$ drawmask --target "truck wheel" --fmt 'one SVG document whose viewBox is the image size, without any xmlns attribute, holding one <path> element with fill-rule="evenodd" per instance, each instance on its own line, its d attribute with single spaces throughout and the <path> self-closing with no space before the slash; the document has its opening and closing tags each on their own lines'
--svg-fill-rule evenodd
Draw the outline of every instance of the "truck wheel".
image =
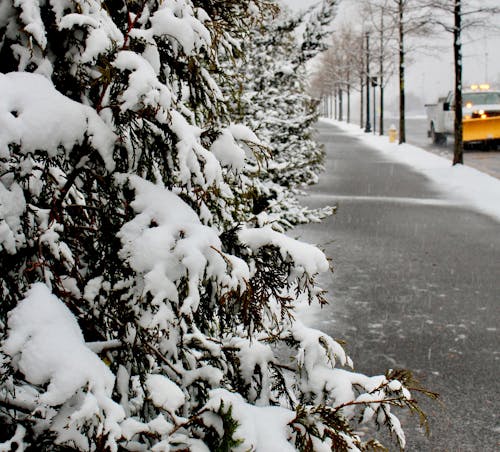
<svg viewBox="0 0 500 452">
<path fill-rule="evenodd" d="M 430 134 L 432 142 L 432 143 L 438 145 L 442 145 L 446 143 L 446 137 L 444 134 L 438 133 L 435 132 L 434 124 L 432 122 L 431 125 Z"/>
</svg>

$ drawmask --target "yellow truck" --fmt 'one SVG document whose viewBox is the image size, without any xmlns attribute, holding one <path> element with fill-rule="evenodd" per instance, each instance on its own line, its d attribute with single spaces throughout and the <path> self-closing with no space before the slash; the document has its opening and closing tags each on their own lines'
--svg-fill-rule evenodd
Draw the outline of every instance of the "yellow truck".
<svg viewBox="0 0 500 452">
<path fill-rule="evenodd" d="M 472 85 L 470 89 L 463 91 L 463 142 L 467 147 L 477 143 L 485 144 L 489 147 L 497 146 L 500 142 L 500 90 L 491 90 L 489 85 Z M 455 114 L 454 95 L 451 91 L 447 97 L 440 98 L 436 104 L 426 104 L 428 123 L 428 135 L 435 144 L 445 144 L 447 136 L 454 135 L 454 122 Z"/>
</svg>

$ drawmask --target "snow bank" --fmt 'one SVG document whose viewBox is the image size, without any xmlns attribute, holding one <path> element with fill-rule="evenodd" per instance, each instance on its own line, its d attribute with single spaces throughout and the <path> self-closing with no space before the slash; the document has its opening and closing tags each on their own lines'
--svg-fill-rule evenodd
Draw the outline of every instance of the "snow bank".
<svg viewBox="0 0 500 452">
<path fill-rule="evenodd" d="M 409 166 L 425 175 L 440 191 L 445 192 L 448 196 L 500 221 L 500 180 L 465 165 L 457 165 L 453 166 L 449 160 L 431 153 L 415 146 L 407 144 L 399 145 L 395 143 L 389 143 L 387 138 L 364 133 L 358 126 L 330 120 L 322 119 L 323 122 L 331 123 L 356 136 L 368 145 L 382 152 L 388 157 Z"/>
</svg>

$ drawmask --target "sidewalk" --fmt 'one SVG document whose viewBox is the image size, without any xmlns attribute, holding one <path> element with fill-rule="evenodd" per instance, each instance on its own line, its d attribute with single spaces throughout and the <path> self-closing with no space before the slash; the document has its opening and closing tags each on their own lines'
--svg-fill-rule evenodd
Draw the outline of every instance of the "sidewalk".
<svg viewBox="0 0 500 452">
<path fill-rule="evenodd" d="M 390 368 L 402 367 L 412 369 L 425 386 L 440 393 L 445 405 L 423 403 L 430 416 L 431 438 L 426 438 L 418 428 L 418 419 L 404 419 L 409 451 L 492 451 L 500 449 L 500 410 L 498 373 L 500 365 L 499 335 L 500 251 L 500 207 L 490 206 L 482 197 L 493 201 L 500 191 L 500 181 L 469 168 L 452 168 L 448 161 L 408 146 L 390 145 L 384 137 L 365 137 L 362 132 L 349 130 L 323 121 L 318 126 L 319 139 L 325 143 L 327 156 L 326 169 L 318 185 L 310 188 L 304 202 L 312 207 L 339 204 L 338 213 L 320 224 L 308 225 L 297 230 L 302 239 L 319 244 L 333 260 L 336 274 L 321 281 L 329 293 L 330 305 L 321 310 L 310 310 L 304 319 L 334 337 L 346 340 L 348 352 L 353 359 L 356 369 L 367 374 L 379 374 Z M 494 193 L 480 195 L 484 189 Z"/>
<path fill-rule="evenodd" d="M 500 179 L 494 177 L 479 170 L 466 165 L 460 165 L 452 166 L 449 160 L 428 151 L 409 144 L 400 145 L 396 143 L 389 143 L 388 137 L 366 134 L 356 125 L 326 119 L 322 119 L 320 124 L 330 124 L 360 139 L 364 143 L 382 152 L 388 157 L 396 161 L 407 165 L 423 174 L 436 186 L 458 202 L 466 203 L 500 221 Z"/>
<path fill-rule="evenodd" d="M 408 116 L 406 119 L 406 135 L 407 143 L 439 156 L 450 162 L 453 160 L 453 139 L 449 137 L 446 144 L 440 145 L 432 144 L 431 140 L 425 132 L 427 128 L 427 120 L 426 116 Z M 500 179 L 500 149 L 496 151 L 487 151 L 477 148 L 464 151 L 464 158 L 465 166 L 471 167 L 498 179 Z M 385 135 L 388 135 L 389 126 L 398 124 L 398 118 L 394 118 L 386 120 L 385 131 Z M 358 122 L 350 124 L 355 126 L 359 132 L 360 130 Z M 378 135 L 377 131 L 372 135 Z M 330 119 L 324 118 L 325 120 L 330 121 Z"/>
</svg>

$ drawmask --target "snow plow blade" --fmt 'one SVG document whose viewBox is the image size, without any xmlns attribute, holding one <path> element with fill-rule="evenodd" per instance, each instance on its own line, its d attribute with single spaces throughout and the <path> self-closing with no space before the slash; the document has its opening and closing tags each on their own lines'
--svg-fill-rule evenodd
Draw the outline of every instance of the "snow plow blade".
<svg viewBox="0 0 500 452">
<path fill-rule="evenodd" d="M 463 142 L 473 142 L 493 140 L 500 140 L 500 116 L 481 119 L 471 119 L 463 121 Z"/>
</svg>

